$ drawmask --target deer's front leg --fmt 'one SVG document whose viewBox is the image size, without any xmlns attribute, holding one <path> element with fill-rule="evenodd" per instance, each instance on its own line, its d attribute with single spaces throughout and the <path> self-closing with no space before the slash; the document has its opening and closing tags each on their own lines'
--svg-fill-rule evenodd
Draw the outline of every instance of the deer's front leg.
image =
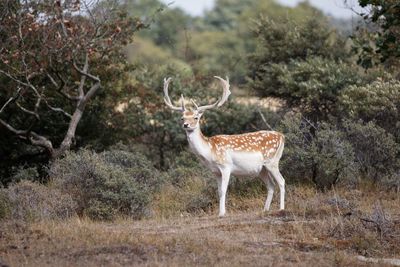
<svg viewBox="0 0 400 267">
<path fill-rule="evenodd" d="M 226 194 L 229 182 L 230 176 L 230 170 L 226 169 L 222 169 L 221 172 L 221 174 L 218 180 L 218 184 L 219 204 L 219 217 L 223 217 L 224 216 L 226 212 L 225 207 L 226 198 Z"/>
</svg>

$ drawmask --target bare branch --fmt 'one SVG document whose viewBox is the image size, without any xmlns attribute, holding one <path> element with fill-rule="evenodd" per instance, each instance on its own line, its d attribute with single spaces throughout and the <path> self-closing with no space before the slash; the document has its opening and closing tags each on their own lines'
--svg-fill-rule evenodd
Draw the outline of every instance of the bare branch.
<svg viewBox="0 0 400 267">
<path fill-rule="evenodd" d="M 52 144 L 50 140 L 45 137 L 38 134 L 32 131 L 22 130 L 15 129 L 15 128 L 1 119 L 0 118 L 0 123 L 10 131 L 17 135 L 20 139 L 29 140 L 34 145 L 40 146 L 48 150 L 50 154 L 52 154 L 54 149 Z"/>
<path fill-rule="evenodd" d="M 1 119 L 0 118 L 0 123 L 10 131 L 17 135 L 21 137 L 21 136 L 25 136 L 27 133 L 28 132 L 24 130 L 20 130 L 16 129 L 6 122 Z"/>
<path fill-rule="evenodd" d="M 15 96 L 9 98 L 9 100 L 4 104 L 0 110 L 0 115 L 6 107 L 12 102 L 17 100 L 20 95 L 20 90 L 21 92 L 22 88 L 19 88 L 17 91 Z"/>
<path fill-rule="evenodd" d="M 317 128 L 314 123 L 309 120 L 303 116 L 302 115 L 303 120 L 309 125 L 313 128 L 316 129 L 317 129 Z"/>
<path fill-rule="evenodd" d="M 78 88 L 79 98 L 82 99 L 83 99 L 84 95 L 84 89 L 83 89 L 86 79 L 87 76 L 86 75 L 82 75 L 80 83 Z M 87 73 L 89 64 L 88 63 L 88 54 L 86 54 L 85 57 L 85 61 L 83 69 L 83 72 Z"/>
<path fill-rule="evenodd" d="M 81 74 L 86 76 L 91 79 L 97 82 L 100 82 L 100 79 L 98 77 L 88 73 L 88 72 L 85 71 L 80 69 L 76 64 L 74 60 L 73 65 L 73 67 Z"/>
<path fill-rule="evenodd" d="M 274 130 L 268 123 L 266 120 L 264 115 L 261 111 L 261 110 L 258 109 L 257 111 L 259 114 L 264 123 L 270 130 Z"/>
<path fill-rule="evenodd" d="M 51 141 L 45 137 L 40 135 L 32 131 L 28 133 L 30 134 L 29 139 L 33 145 L 40 146 L 48 150 L 50 154 L 53 154 L 54 149 Z"/>
<path fill-rule="evenodd" d="M 60 87 L 53 77 L 47 72 L 46 71 L 46 75 L 50 80 L 55 87 L 58 88 Z"/>
<path fill-rule="evenodd" d="M 63 87 L 64 88 L 66 83 L 64 79 L 60 76 L 58 72 L 55 72 L 55 73 L 57 77 L 61 82 L 60 86 L 58 86 L 57 92 L 59 93 L 66 98 L 70 100 L 75 100 L 75 101 L 79 100 L 79 98 L 78 96 L 74 96 L 70 95 L 67 93 L 63 91 Z"/>
<path fill-rule="evenodd" d="M 6 72 L 1 69 L 0 68 L 0 73 L 4 74 L 6 76 L 16 82 L 24 86 L 29 87 L 30 87 L 28 83 L 23 82 L 17 78 L 10 74 Z"/>
<path fill-rule="evenodd" d="M 71 119 L 72 117 L 72 115 L 65 111 L 61 108 L 54 107 L 50 105 L 46 99 L 44 99 L 44 101 L 47 107 L 51 110 L 55 112 L 59 112 L 63 114 L 67 117 Z"/>
<path fill-rule="evenodd" d="M 97 83 L 90 88 L 89 90 L 86 94 L 83 101 L 86 104 L 87 101 L 97 92 L 101 85 L 99 81 L 98 83 Z"/>
<path fill-rule="evenodd" d="M 17 107 L 24 112 L 35 117 L 39 120 L 40 120 L 39 114 L 34 111 L 29 110 L 20 105 L 17 101 L 16 103 Z"/>
</svg>

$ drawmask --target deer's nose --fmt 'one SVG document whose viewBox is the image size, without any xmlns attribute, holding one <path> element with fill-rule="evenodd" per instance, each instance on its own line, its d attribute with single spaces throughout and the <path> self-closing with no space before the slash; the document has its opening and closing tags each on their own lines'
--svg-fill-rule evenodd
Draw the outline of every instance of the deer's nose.
<svg viewBox="0 0 400 267">
<path fill-rule="evenodd" d="M 189 123 L 184 123 L 183 126 L 184 128 L 188 128 L 189 127 Z"/>
</svg>

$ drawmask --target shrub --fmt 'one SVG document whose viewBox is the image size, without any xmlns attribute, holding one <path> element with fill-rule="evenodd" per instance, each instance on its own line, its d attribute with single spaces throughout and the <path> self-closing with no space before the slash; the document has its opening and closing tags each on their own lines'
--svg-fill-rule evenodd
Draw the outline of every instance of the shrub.
<svg viewBox="0 0 400 267">
<path fill-rule="evenodd" d="M 29 167 L 23 168 L 25 167 L 19 167 L 14 173 L 14 174 L 12 177 L 12 182 L 17 183 L 15 182 L 19 182 L 23 180 L 29 180 L 34 181 L 38 180 L 39 176 L 39 173 L 36 167 Z"/>
<path fill-rule="evenodd" d="M 351 143 L 355 151 L 356 158 L 359 165 L 364 176 L 371 178 L 378 182 L 382 182 L 386 179 L 392 180 L 400 166 L 399 153 L 400 155 L 400 144 L 396 143 L 394 136 L 384 130 L 373 122 L 364 123 L 360 121 L 355 122 L 348 120 L 344 122 L 344 128 L 348 139 Z"/>
<path fill-rule="evenodd" d="M 75 215 L 76 204 L 69 195 L 62 193 L 58 189 L 29 181 L 25 180 L 12 185 L 7 188 L 0 191 L 0 197 L 1 201 L 0 208 L 0 217 L 26 221 L 35 221 L 45 219 L 64 219 L 69 217 Z"/>
<path fill-rule="evenodd" d="M 264 96 L 276 96 L 285 99 L 289 105 L 299 108 L 303 113 L 314 121 L 323 119 L 326 120 L 328 115 L 337 113 L 337 101 L 340 94 L 348 85 L 359 84 L 361 80 L 356 68 L 343 62 L 336 62 L 330 59 L 318 57 L 310 57 L 304 60 L 292 60 L 287 63 L 274 63 L 267 66 L 264 70 L 263 83 L 262 88 L 255 88 Z"/>
<path fill-rule="evenodd" d="M 313 182 L 320 188 L 329 188 L 338 182 L 353 183 L 358 179 L 358 166 L 355 157 L 353 148 L 350 142 L 347 141 L 344 133 L 328 124 L 325 123 L 320 125 L 316 132 L 311 149 L 313 160 L 313 164 L 316 169 L 316 177 L 313 177 Z"/>
<path fill-rule="evenodd" d="M 353 85 L 346 88 L 341 94 L 339 103 L 346 115 L 355 120 L 359 120 L 360 119 L 366 122 L 374 121 L 378 125 L 396 137 L 398 143 L 400 143 L 400 82 L 393 80 L 384 81 L 379 78 L 377 81 L 363 86 L 359 86 Z"/>
<path fill-rule="evenodd" d="M 256 90 L 262 96 L 274 96 L 283 98 L 293 105 L 300 106 L 305 110 L 316 107 L 319 113 L 329 108 L 337 93 L 344 85 L 354 83 L 358 76 L 355 68 L 346 63 L 349 57 L 345 47 L 345 39 L 333 31 L 325 20 L 314 16 L 301 23 L 289 20 L 285 21 L 276 21 L 262 18 L 257 24 L 254 33 L 257 39 L 257 49 L 249 58 L 249 78 L 250 86 Z"/>
<path fill-rule="evenodd" d="M 163 186 L 160 193 L 156 199 L 154 206 L 161 217 L 176 216 L 177 214 L 190 213 L 197 213 L 206 211 L 216 203 L 217 199 L 217 183 L 215 177 L 205 166 L 201 165 L 198 159 L 191 153 L 187 151 L 183 151 L 180 155 L 175 158 L 174 164 L 166 173 L 166 182 Z"/>
<path fill-rule="evenodd" d="M 10 200 L 8 197 L 7 191 L 3 189 L 1 189 L 0 192 L 0 220 L 6 219 L 6 218 L 10 217 L 11 213 L 11 205 Z"/>
<path fill-rule="evenodd" d="M 77 212 L 81 215 L 86 215 L 93 219 L 111 219 L 118 215 L 125 215 L 135 218 L 139 218 L 145 215 L 148 210 L 148 205 L 152 198 L 153 194 L 159 186 L 161 176 L 143 156 L 135 153 L 118 150 L 108 151 L 99 154 L 86 150 L 82 150 L 76 153 L 70 152 L 62 159 L 55 161 L 51 168 L 50 173 L 56 187 L 65 192 L 69 193 L 76 201 L 78 205 Z"/>
<path fill-rule="evenodd" d="M 282 122 L 282 127 L 286 137 L 286 144 L 282 161 L 282 171 L 284 176 L 289 180 L 309 180 L 321 189 L 330 187 L 338 182 L 353 182 L 357 174 L 358 168 L 355 162 L 354 152 L 352 146 L 346 139 L 344 134 L 331 125 L 326 123 L 318 124 L 313 124 L 299 115 L 292 116 L 288 115 Z"/>
</svg>

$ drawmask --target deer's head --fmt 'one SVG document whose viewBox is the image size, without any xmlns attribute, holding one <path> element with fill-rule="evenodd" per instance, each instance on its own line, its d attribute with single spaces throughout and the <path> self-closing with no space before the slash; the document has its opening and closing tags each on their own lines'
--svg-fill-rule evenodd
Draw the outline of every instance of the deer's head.
<svg viewBox="0 0 400 267">
<path fill-rule="evenodd" d="M 204 114 L 205 110 L 211 109 L 213 108 L 222 106 L 226 102 L 228 98 L 231 93 L 229 89 L 230 86 L 228 77 L 225 80 L 217 76 L 213 76 L 221 82 L 223 89 L 223 94 L 221 98 L 214 103 L 209 105 L 202 106 L 198 106 L 194 100 L 191 100 L 194 107 L 193 109 L 187 109 L 185 105 L 185 98 L 181 94 L 180 106 L 174 106 L 172 103 L 168 94 L 168 86 L 172 79 L 170 78 L 164 80 L 164 100 L 167 106 L 173 110 L 180 111 L 182 114 L 181 121 L 182 119 L 182 127 L 187 131 L 192 131 L 199 127 L 200 118 Z"/>
</svg>

